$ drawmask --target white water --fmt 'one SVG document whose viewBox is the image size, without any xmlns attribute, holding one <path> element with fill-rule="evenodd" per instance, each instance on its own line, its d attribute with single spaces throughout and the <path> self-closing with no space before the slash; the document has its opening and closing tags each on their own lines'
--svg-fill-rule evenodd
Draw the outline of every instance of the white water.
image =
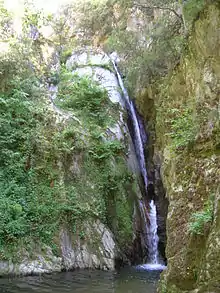
<svg viewBox="0 0 220 293">
<path fill-rule="evenodd" d="M 157 234 L 157 220 L 156 207 L 153 201 L 153 199 L 150 203 L 150 209 L 149 214 L 150 224 L 148 227 L 148 236 L 150 244 L 149 249 L 149 259 L 150 263 L 154 264 L 158 264 L 159 260 L 158 247 L 159 238 Z"/>
<path fill-rule="evenodd" d="M 144 264 L 136 266 L 136 269 L 141 270 L 152 271 L 157 270 L 161 270 L 161 271 L 166 269 L 166 266 L 162 264 L 156 264 L 146 263 L 148 264 Z"/>
<path fill-rule="evenodd" d="M 151 270 L 162 270 L 166 267 L 159 263 L 159 259 L 158 246 L 159 238 L 157 234 L 157 218 L 156 207 L 153 200 L 150 201 L 149 206 L 149 213 L 147 210 L 146 206 L 144 202 L 140 200 L 139 205 L 143 220 L 144 220 L 145 232 L 144 238 L 145 246 L 148 251 L 148 259 L 149 263 L 137 267 L 142 269 Z M 143 141 L 142 141 L 140 128 L 137 117 L 133 102 L 130 99 L 126 89 L 124 86 L 123 81 L 117 67 L 115 62 L 112 57 L 112 62 L 118 78 L 119 84 L 124 96 L 128 110 L 129 110 L 131 118 L 133 124 L 134 134 L 134 143 L 140 167 L 140 170 L 143 177 L 146 193 L 147 191 L 148 181 L 145 161 L 144 148 Z"/>
<path fill-rule="evenodd" d="M 157 234 L 157 218 L 156 207 L 152 199 L 149 204 L 149 212 L 147 212 L 146 205 L 142 202 L 144 201 L 139 200 L 139 204 L 140 210 L 142 214 L 142 218 L 144 221 L 146 235 L 144 235 L 144 239 L 146 247 L 148 251 L 148 264 L 143 265 L 139 266 L 143 269 L 151 269 L 149 270 L 163 269 L 164 267 L 163 265 L 159 263 L 159 259 L 158 246 L 159 238 Z M 147 219 L 147 215 L 148 213 L 148 218 Z"/>
<path fill-rule="evenodd" d="M 134 129 L 134 134 L 135 138 L 134 141 L 136 152 L 140 166 L 141 172 L 143 177 L 144 183 L 147 192 L 148 181 L 147 176 L 147 174 L 145 160 L 143 142 L 142 142 L 140 130 L 136 113 L 133 102 L 130 99 L 126 89 L 124 86 L 122 79 L 115 63 L 113 59 L 112 61 L 113 65 L 116 72 L 120 87 L 123 93 L 126 103 L 127 107 L 130 112 L 131 117 Z"/>
</svg>

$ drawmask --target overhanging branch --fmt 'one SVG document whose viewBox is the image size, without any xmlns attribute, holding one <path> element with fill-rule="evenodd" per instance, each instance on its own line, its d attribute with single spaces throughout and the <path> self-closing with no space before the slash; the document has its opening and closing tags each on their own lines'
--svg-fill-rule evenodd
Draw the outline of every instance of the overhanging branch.
<svg viewBox="0 0 220 293">
<path fill-rule="evenodd" d="M 153 9 L 166 10 L 171 12 L 180 19 L 180 20 L 183 24 L 183 20 L 182 15 L 179 14 L 175 11 L 176 10 L 169 7 L 157 6 L 154 5 L 150 6 L 142 4 L 136 3 L 134 3 L 134 6 L 145 9 Z"/>
</svg>

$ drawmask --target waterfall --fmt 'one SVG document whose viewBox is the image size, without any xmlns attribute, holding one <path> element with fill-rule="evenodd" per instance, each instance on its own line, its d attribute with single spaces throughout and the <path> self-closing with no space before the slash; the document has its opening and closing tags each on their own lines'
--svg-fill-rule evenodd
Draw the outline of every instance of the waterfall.
<svg viewBox="0 0 220 293">
<path fill-rule="evenodd" d="M 143 178 L 146 191 L 147 191 L 148 181 L 146 168 L 144 150 L 143 141 L 142 143 L 140 128 L 139 126 L 137 117 L 133 102 L 130 99 L 126 89 L 124 86 L 121 76 L 116 65 L 114 61 L 112 60 L 113 65 L 116 72 L 120 87 L 123 93 L 128 111 L 129 111 L 131 119 L 133 124 L 134 134 L 134 144 L 140 167 L 140 168 Z"/>
<path fill-rule="evenodd" d="M 156 207 L 152 199 L 150 202 L 150 209 L 149 216 L 150 222 L 149 231 L 149 235 L 151 236 L 149 240 L 151 241 L 151 245 L 149 247 L 149 251 L 151 248 L 151 251 L 149 253 L 149 257 L 150 263 L 154 264 L 158 264 L 159 260 L 158 253 L 158 246 L 159 238 L 157 234 L 157 220 Z"/>
<path fill-rule="evenodd" d="M 157 219 L 156 208 L 155 204 L 153 200 L 150 201 L 148 209 L 145 204 L 143 200 L 139 200 L 139 206 L 141 213 L 142 218 L 144 222 L 144 242 L 145 246 L 148 251 L 148 259 L 147 269 L 163 269 L 164 267 L 159 264 L 159 259 L 158 246 L 159 238 L 157 234 Z M 132 121 L 132 125 L 134 133 L 134 145 L 144 183 L 146 193 L 147 193 L 148 181 L 145 159 L 144 146 L 141 135 L 141 131 L 136 112 L 133 102 L 130 99 L 127 91 L 125 87 L 121 76 L 118 69 L 115 61 L 111 58 L 118 80 L 121 89 L 123 93 L 124 99 Z"/>
</svg>

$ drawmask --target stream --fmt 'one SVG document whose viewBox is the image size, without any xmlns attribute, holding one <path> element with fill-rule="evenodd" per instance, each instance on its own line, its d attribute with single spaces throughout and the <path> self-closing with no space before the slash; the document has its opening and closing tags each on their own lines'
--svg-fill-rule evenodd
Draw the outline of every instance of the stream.
<svg viewBox="0 0 220 293">
<path fill-rule="evenodd" d="M 0 278 L 0 292 L 3 293 L 61 293 L 69 292 L 80 293 L 150 293 L 156 293 L 156 287 L 159 277 L 160 271 L 146 271 L 142 269 L 129 267 L 121 269 L 119 272 L 100 271 L 96 270 L 92 271 L 88 270 L 78 270 L 71 272 L 67 272 L 48 275 L 23 277 L 19 278 Z"/>
</svg>

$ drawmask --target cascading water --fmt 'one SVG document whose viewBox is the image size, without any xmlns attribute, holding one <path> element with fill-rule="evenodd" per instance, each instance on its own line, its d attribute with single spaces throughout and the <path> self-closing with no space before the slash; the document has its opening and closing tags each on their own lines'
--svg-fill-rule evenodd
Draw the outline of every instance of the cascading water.
<svg viewBox="0 0 220 293">
<path fill-rule="evenodd" d="M 145 160 L 143 143 L 141 137 L 140 129 L 133 102 L 130 99 L 126 89 L 124 86 L 122 79 L 115 62 L 112 60 L 113 65 L 116 72 L 120 87 L 123 93 L 125 99 L 126 105 L 130 114 L 133 125 L 134 131 L 134 143 L 136 152 L 140 166 L 141 171 L 143 178 L 145 187 L 147 190 L 148 182 L 146 167 Z"/>
<path fill-rule="evenodd" d="M 154 264 L 158 264 L 159 260 L 158 253 L 158 246 L 159 238 L 157 234 L 157 220 L 156 207 L 152 199 L 150 202 L 150 206 L 149 219 L 150 217 L 149 235 L 151 235 L 151 239 L 148 239 L 151 241 L 151 245 L 149 246 L 151 249 L 149 256 L 150 263 Z"/>
<path fill-rule="evenodd" d="M 158 246 L 159 238 L 157 234 L 157 220 L 156 207 L 153 200 L 150 201 L 149 206 L 149 211 L 148 213 L 145 203 L 139 199 L 139 205 L 142 216 L 144 223 L 145 234 L 144 237 L 145 246 L 148 251 L 148 264 L 142 265 L 141 268 L 152 269 L 164 269 L 163 265 L 159 264 L 159 259 Z M 126 89 L 123 83 L 122 77 L 119 72 L 114 58 L 111 58 L 118 80 L 119 84 L 124 96 L 127 108 L 129 112 L 133 127 L 134 135 L 134 144 L 137 157 L 139 162 L 140 168 L 144 183 L 146 194 L 147 192 L 148 180 L 145 161 L 144 148 L 143 142 L 141 136 L 141 132 L 140 127 L 134 105 L 130 99 Z"/>
</svg>

